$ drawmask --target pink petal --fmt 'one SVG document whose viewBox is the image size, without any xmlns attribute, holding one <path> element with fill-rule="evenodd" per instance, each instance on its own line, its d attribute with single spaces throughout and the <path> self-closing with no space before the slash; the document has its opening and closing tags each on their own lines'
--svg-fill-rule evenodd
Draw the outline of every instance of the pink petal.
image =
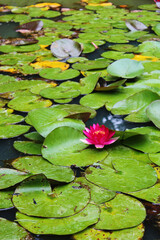
<svg viewBox="0 0 160 240">
<path fill-rule="evenodd" d="M 83 132 L 89 139 L 91 136 L 91 134 L 89 132 L 83 131 Z"/>
<path fill-rule="evenodd" d="M 80 139 L 80 141 L 85 143 L 88 144 L 92 144 L 88 142 L 88 139 Z"/>
<path fill-rule="evenodd" d="M 95 147 L 98 148 L 103 148 L 104 146 L 105 145 L 96 144 Z"/>
<path fill-rule="evenodd" d="M 96 124 L 93 124 L 93 128 L 95 131 L 96 127 Z"/>
<path fill-rule="evenodd" d="M 108 145 L 109 145 L 115 142 L 119 137 L 118 137 L 111 139 L 107 141 L 103 144 Z"/>
<path fill-rule="evenodd" d="M 90 129 L 86 127 L 85 126 L 85 131 L 88 132 L 90 132 Z"/>
<path fill-rule="evenodd" d="M 115 131 L 110 131 L 109 134 L 108 138 L 109 136 L 109 140 L 115 133 Z"/>
</svg>

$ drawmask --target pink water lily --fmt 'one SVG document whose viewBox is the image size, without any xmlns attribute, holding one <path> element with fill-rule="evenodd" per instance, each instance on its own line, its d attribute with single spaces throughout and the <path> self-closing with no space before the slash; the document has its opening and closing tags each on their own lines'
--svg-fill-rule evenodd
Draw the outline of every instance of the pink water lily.
<svg viewBox="0 0 160 240">
<path fill-rule="evenodd" d="M 106 145 L 109 145 L 115 142 L 118 138 L 119 137 L 113 138 L 112 137 L 115 133 L 115 131 L 109 129 L 103 125 L 100 126 L 97 122 L 97 124 L 93 124 L 93 126 L 90 126 L 90 130 L 89 128 L 84 128 L 86 129 L 82 132 L 89 138 L 83 139 L 80 140 L 86 144 L 95 145 L 96 148 L 102 148 Z"/>
</svg>

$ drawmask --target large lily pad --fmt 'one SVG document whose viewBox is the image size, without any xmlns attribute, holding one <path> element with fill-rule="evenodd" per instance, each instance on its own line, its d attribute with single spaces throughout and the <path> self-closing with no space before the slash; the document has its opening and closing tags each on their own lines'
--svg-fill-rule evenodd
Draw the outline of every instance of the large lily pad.
<svg viewBox="0 0 160 240">
<path fill-rule="evenodd" d="M 40 156 L 24 156 L 26 157 L 21 157 L 17 159 L 16 159 L 12 162 L 12 166 L 18 170 L 30 173 L 34 175 L 35 174 L 41 174 L 43 173 L 47 178 L 61 182 L 70 182 L 74 180 L 74 174 L 72 170 L 70 168 L 66 167 L 56 166 L 50 163 L 44 159 Z"/>
<path fill-rule="evenodd" d="M 13 196 L 13 203 L 16 208 L 21 212 L 28 215 L 32 216 L 47 217 L 47 218 L 54 217 L 65 217 L 76 214 L 84 208 L 88 204 L 90 197 L 89 191 L 77 183 L 73 183 L 61 186 L 56 187 L 52 190 L 50 185 L 48 181 L 43 176 L 39 175 L 38 176 L 34 176 L 21 183 L 18 188 L 17 187 Z M 77 198 L 79 199 L 77 203 Z"/>
<path fill-rule="evenodd" d="M 120 158 L 112 160 L 112 165 L 113 169 L 103 164 L 100 165 L 100 167 L 90 167 L 90 168 L 86 170 L 86 179 L 99 186 L 115 191 L 127 192 L 136 191 L 150 187 L 156 183 L 157 179 L 157 175 L 155 170 L 150 166 L 134 159 L 126 159 Z"/>
<path fill-rule="evenodd" d="M 160 110 L 159 112 L 160 106 L 160 100 L 159 100 L 152 102 L 148 107 L 146 110 L 147 115 L 150 120 L 159 128 L 160 128 Z"/>
<path fill-rule="evenodd" d="M 0 168 L 0 176 L 1 180 L 0 185 L 0 189 L 3 189 L 13 186 L 18 183 L 22 181 L 31 175 L 29 174 L 28 173 L 15 170 L 7 168 Z"/>
<path fill-rule="evenodd" d="M 99 215 L 99 209 L 96 205 L 88 204 L 86 208 L 84 210 L 79 213 L 69 217 L 65 218 L 42 218 L 30 217 L 26 215 L 22 214 L 18 212 L 16 216 L 18 223 L 31 232 L 37 234 L 47 234 L 64 235 L 73 234 L 83 230 L 89 226 L 94 224 L 98 221 Z"/>
<path fill-rule="evenodd" d="M 29 233 L 23 228 L 18 225 L 17 223 L 13 222 L 10 221 L 3 218 L 0 218 L 0 226 L 1 224 L 0 232 L 1 240 L 9 240 L 13 239 L 14 236 L 14 239 L 19 240 L 26 239 L 31 240 L 33 239 Z"/>
<path fill-rule="evenodd" d="M 80 75 L 80 72 L 79 71 L 74 69 L 70 69 L 63 71 L 59 68 L 46 68 L 48 69 L 44 69 L 40 71 L 39 75 L 44 78 L 52 80 L 66 80 L 75 78 Z"/>
<path fill-rule="evenodd" d="M 157 41 L 146 41 L 139 45 L 138 50 L 138 52 L 144 53 L 149 56 L 151 56 L 160 57 L 160 43 Z"/>
<path fill-rule="evenodd" d="M 134 78 L 142 74 L 144 69 L 143 64 L 139 62 L 134 60 L 129 59 L 125 58 L 127 59 L 121 59 L 116 61 L 110 65 L 108 66 L 107 71 L 110 74 L 114 76 L 116 76 L 124 78 Z"/>
<path fill-rule="evenodd" d="M 123 229 L 137 226 L 138 225 L 144 220 L 146 216 L 146 212 L 144 207 L 142 203 L 135 199 L 131 197 L 122 194 L 118 194 L 114 199 L 101 205 L 101 209 L 100 220 L 95 226 L 96 229 L 115 230 Z"/>
<path fill-rule="evenodd" d="M 144 228 L 142 224 L 136 227 L 122 230 L 112 231 L 108 231 L 98 230 L 93 228 L 89 228 L 81 232 L 74 235 L 73 238 L 75 240 L 104 240 L 108 239 L 113 240 L 119 239 L 117 240 L 124 240 L 128 239 L 133 240 L 137 240 L 142 239 L 142 238 L 144 234 Z"/>
<path fill-rule="evenodd" d="M 88 60 L 87 62 L 83 63 L 77 63 L 73 64 L 72 68 L 73 67 L 75 69 L 84 71 L 96 69 L 102 69 L 106 68 L 109 64 L 109 60 L 102 58 L 94 60 Z"/>
</svg>

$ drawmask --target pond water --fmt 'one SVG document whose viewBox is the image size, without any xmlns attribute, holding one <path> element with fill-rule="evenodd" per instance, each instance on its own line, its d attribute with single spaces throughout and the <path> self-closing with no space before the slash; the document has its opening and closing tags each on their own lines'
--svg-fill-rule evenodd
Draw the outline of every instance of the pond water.
<svg viewBox="0 0 160 240">
<path fill-rule="evenodd" d="M 110 128 L 119 131 L 123 131 L 126 129 L 142 126 L 148 126 L 152 124 L 131 123 L 124 120 L 124 117 L 119 116 L 115 116 L 108 111 L 104 107 L 97 110 L 97 116 L 93 120 L 91 119 L 86 122 L 86 124 L 88 127 L 94 123 L 104 124 Z M 18 138 L 4 140 L 0 140 L 0 147 L 1 151 L 0 160 L 0 167 L 8 167 L 10 160 L 14 159 L 20 156 L 24 156 L 13 148 L 13 142 L 16 140 L 22 140 L 24 137 L 16 137 Z M 19 25 L 15 23 L 3 23 L 0 28 L 1 37 L 5 38 L 10 37 L 21 37 L 21 34 L 15 32 L 15 28 Z M 144 223 L 146 227 L 145 234 L 142 240 L 160 240 L 159 231 L 149 222 Z M 128 1 L 122 0 L 114 0 L 110 2 L 112 2 L 116 5 L 120 5 L 127 4 L 132 9 L 136 9 L 138 5 L 143 4 L 150 4 L 154 2 L 151 0 L 141 0 L 137 1 L 127 0 Z M 46 1 L 25 0 L 21 1 L 13 0 L 5 0 L 5 4 L 17 6 L 25 6 L 41 2 L 46 2 Z M 68 1 L 64 0 L 60 0 L 56 1 L 48 0 L 47 2 L 56 2 L 60 3 L 65 7 L 77 9 L 81 8 L 81 5 L 75 0 L 70 0 Z M 10 210 L 0 211 L 0 216 L 13 221 L 15 218 L 15 209 Z M 42 235 L 40 236 L 34 236 L 36 240 L 62 240 L 62 237 L 54 236 L 46 236 Z M 88 54 L 88 59 L 94 59 L 98 57 L 101 53 L 105 51 L 107 45 L 103 45 L 100 51 L 96 50 L 94 53 Z M 70 240 L 73 239 L 69 236 L 63 236 L 63 240 Z M 77 98 L 73 103 L 79 102 L 79 98 Z M 4 0 L 0 0 L 0 4 L 4 4 Z M 129 238 L 125 240 L 130 240 Z"/>
</svg>

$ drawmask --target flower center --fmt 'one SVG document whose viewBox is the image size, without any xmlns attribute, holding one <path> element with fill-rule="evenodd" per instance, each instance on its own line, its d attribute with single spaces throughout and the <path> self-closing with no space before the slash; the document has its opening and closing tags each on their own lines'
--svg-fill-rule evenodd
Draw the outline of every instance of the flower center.
<svg viewBox="0 0 160 240">
<path fill-rule="evenodd" d="M 96 131 L 92 134 L 97 135 L 101 134 L 99 135 L 105 135 L 106 134 L 105 131 L 101 130 L 98 130 Z"/>
</svg>

